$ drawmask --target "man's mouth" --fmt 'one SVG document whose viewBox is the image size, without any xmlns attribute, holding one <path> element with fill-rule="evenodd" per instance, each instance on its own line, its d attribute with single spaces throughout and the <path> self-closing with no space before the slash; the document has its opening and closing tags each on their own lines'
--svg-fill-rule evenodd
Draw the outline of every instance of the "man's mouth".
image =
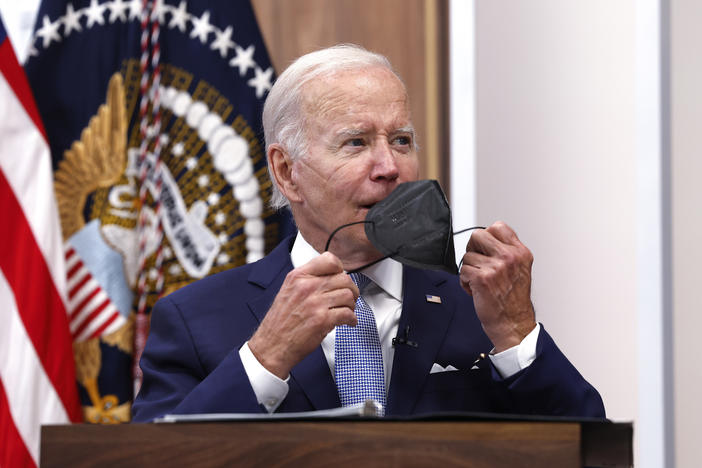
<svg viewBox="0 0 702 468">
<path fill-rule="evenodd" d="M 377 198 L 369 200 L 365 200 L 357 205 L 362 209 L 364 209 L 369 210 L 374 207 L 377 203 L 379 203 L 385 199 L 389 194 L 385 194 L 387 195 L 380 197 L 382 198 Z"/>
<path fill-rule="evenodd" d="M 361 209 L 366 211 L 367 212 L 371 210 L 378 202 L 377 201 L 375 202 L 359 205 Z"/>
</svg>

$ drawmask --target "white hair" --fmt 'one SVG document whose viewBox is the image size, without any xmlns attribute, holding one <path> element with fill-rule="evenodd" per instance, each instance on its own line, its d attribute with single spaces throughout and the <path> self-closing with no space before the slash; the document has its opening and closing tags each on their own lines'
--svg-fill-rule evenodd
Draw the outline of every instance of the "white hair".
<svg viewBox="0 0 702 468">
<path fill-rule="evenodd" d="M 371 67 L 382 67 L 388 69 L 402 82 L 401 78 L 394 70 L 386 57 L 369 51 L 355 44 L 341 44 L 306 54 L 297 59 L 278 77 L 268 95 L 264 105 L 262 120 L 267 151 L 271 144 L 280 144 L 294 161 L 309 150 L 306 132 L 306 120 L 302 109 L 304 85 L 312 80 L 322 76 L 329 76 L 341 71 L 364 69 Z M 270 205 L 274 210 L 289 206 L 289 202 L 281 192 L 271 171 L 270 160 L 268 168 L 272 184 L 272 194 Z"/>
</svg>

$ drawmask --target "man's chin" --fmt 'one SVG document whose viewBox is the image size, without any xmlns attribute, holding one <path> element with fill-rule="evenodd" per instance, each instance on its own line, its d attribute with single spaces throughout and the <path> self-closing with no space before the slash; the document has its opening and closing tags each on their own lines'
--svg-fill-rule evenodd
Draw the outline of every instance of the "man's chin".
<svg viewBox="0 0 702 468">
<path fill-rule="evenodd" d="M 364 241 L 363 246 L 359 246 L 354 255 L 350 256 L 351 268 L 347 268 L 347 270 L 354 270 L 382 259 L 385 256 L 367 240 L 364 235 Z"/>
</svg>

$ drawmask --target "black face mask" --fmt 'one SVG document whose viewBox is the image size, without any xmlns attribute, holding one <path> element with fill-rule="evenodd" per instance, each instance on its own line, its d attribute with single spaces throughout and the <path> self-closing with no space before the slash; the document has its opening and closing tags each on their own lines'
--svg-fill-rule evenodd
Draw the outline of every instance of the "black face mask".
<svg viewBox="0 0 702 468">
<path fill-rule="evenodd" d="M 407 265 L 423 269 L 442 270 L 453 274 L 457 274 L 450 207 L 438 182 L 434 180 L 421 180 L 401 184 L 383 200 L 370 209 L 365 220 L 341 226 L 331 233 L 325 249 L 327 250 L 334 235 L 342 228 L 365 222 L 365 232 L 372 245 L 385 256 L 355 270 L 360 270 L 389 257 Z"/>
</svg>

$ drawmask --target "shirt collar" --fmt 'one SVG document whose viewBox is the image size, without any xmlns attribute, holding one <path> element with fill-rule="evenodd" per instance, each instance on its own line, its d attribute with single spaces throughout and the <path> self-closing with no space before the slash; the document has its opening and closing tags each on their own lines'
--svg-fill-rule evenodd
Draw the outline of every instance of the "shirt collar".
<svg viewBox="0 0 702 468">
<path fill-rule="evenodd" d="M 403 265 L 392 258 L 387 258 L 362 270 L 362 273 L 369 277 L 378 286 L 398 301 L 402 300 Z M 304 238 L 298 230 L 298 232 L 290 254 L 293 267 L 297 268 L 305 264 L 320 255 Z"/>
</svg>

